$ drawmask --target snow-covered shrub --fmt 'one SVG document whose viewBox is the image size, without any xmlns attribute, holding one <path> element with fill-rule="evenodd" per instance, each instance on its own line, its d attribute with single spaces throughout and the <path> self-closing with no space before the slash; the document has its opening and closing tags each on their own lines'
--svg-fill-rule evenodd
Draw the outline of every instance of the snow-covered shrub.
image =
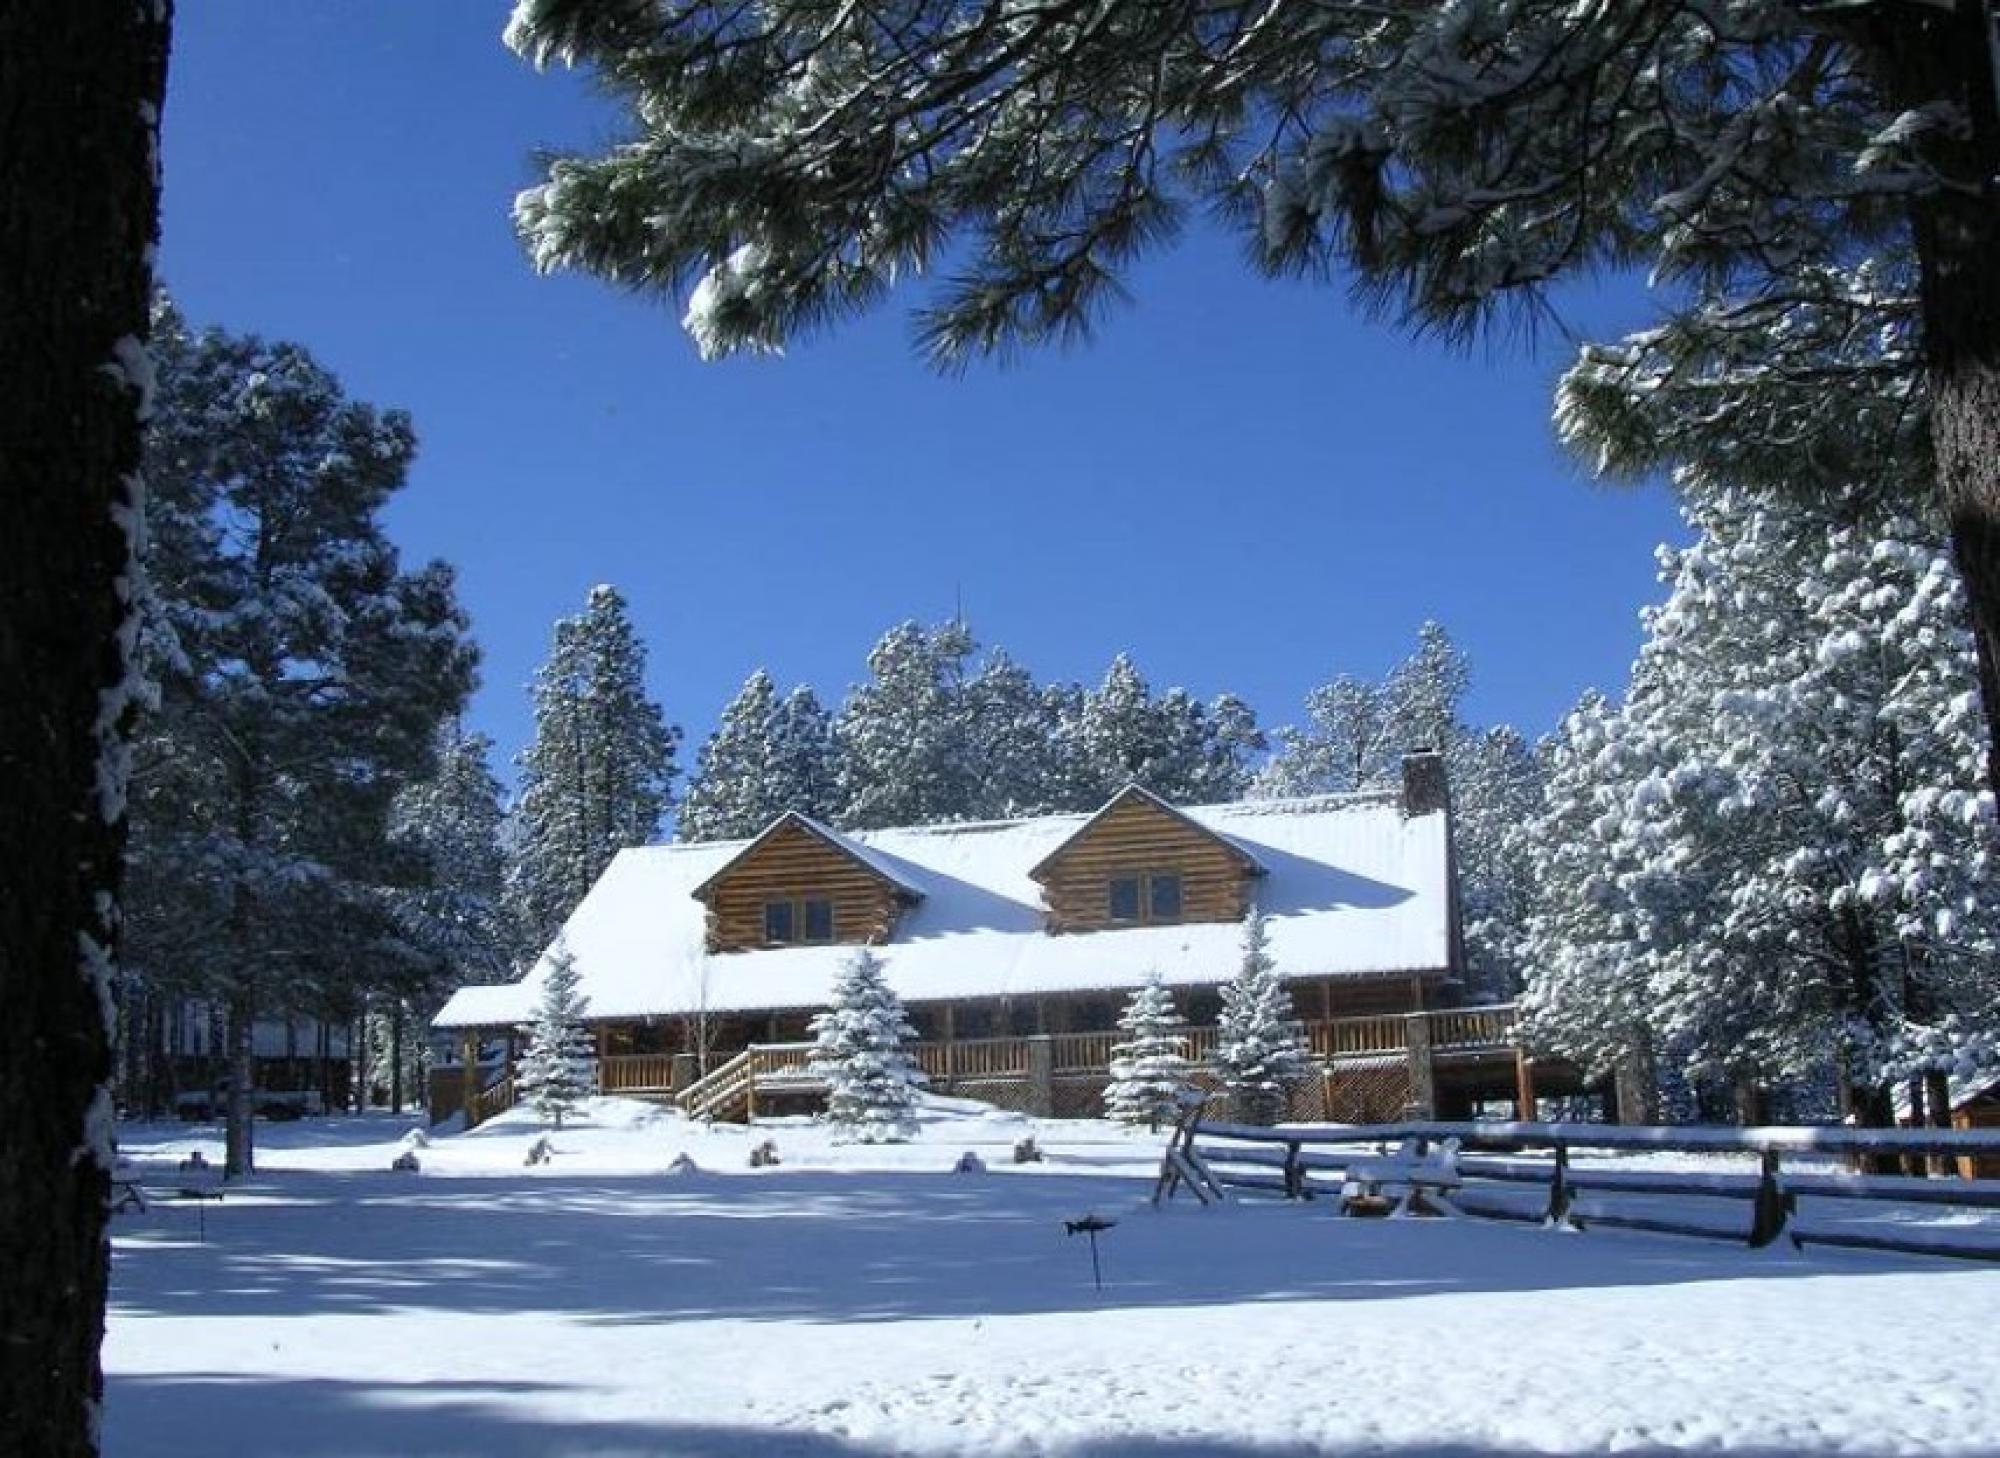
<svg viewBox="0 0 2000 1458">
<path fill-rule="evenodd" d="M 688 1176 L 700 1174 L 701 1169 L 688 1153 L 682 1151 L 667 1167 L 667 1173 L 676 1176 Z"/>
<path fill-rule="evenodd" d="M 393 1172 L 420 1172 L 421 1168 L 420 1160 L 414 1151 L 406 1150 L 393 1159 L 390 1167 Z"/>
<path fill-rule="evenodd" d="M 517 1078 L 520 1087 L 539 1117 L 560 1130 L 564 1116 L 575 1109 L 592 1091 L 594 1080 L 591 1043 L 582 1021 L 588 1002 L 578 991 L 579 977 L 572 954 L 559 941 L 551 952 L 549 970 L 544 980 L 528 1044 Z"/>
<path fill-rule="evenodd" d="M 748 1162 L 750 1168 L 754 1169 L 778 1166 L 781 1162 L 775 1140 L 767 1139 L 750 1149 Z"/>
<path fill-rule="evenodd" d="M 1043 1161 L 1045 1157 L 1031 1134 L 1014 1144 L 1012 1152 L 1012 1160 L 1016 1165 Z"/>
<path fill-rule="evenodd" d="M 969 1150 L 963 1152 L 953 1167 L 953 1174 L 984 1174 L 987 1170 L 986 1164 L 975 1151 Z"/>
<path fill-rule="evenodd" d="M 901 1142 L 916 1134 L 915 1100 L 924 1079 L 906 1045 L 916 1035 L 897 996 L 886 980 L 883 960 L 862 946 L 845 959 L 835 982 L 832 1006 L 809 1024 L 816 1041 L 808 1062 L 812 1072 L 829 1084 L 826 1121 L 834 1127 L 836 1142 Z"/>
<path fill-rule="evenodd" d="M 550 1139 L 545 1135 L 536 1139 L 528 1148 L 524 1162 L 526 1166 L 531 1167 L 551 1162 L 554 1150 Z"/>
<path fill-rule="evenodd" d="M 1118 1025 L 1125 1038 L 1113 1047 L 1105 1104 L 1108 1116 L 1122 1124 L 1157 1130 L 1162 1122 L 1173 1123 L 1189 1090 L 1190 1063 L 1185 1056 L 1186 1040 L 1178 1030 L 1180 1023 L 1171 994 L 1154 971 L 1143 986 L 1133 991 Z"/>
</svg>

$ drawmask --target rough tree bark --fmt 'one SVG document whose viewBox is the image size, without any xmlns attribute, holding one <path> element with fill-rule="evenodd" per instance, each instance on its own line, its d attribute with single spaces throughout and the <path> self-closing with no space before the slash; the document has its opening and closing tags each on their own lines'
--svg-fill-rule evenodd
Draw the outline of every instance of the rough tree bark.
<svg viewBox="0 0 2000 1458">
<path fill-rule="evenodd" d="M 1953 9 L 1920 16 L 1903 7 L 1878 25 L 1875 42 L 1887 60 L 1886 84 L 1899 103 L 1914 106 L 1941 96 L 1952 100 L 1967 124 L 1934 132 L 1925 153 L 1947 184 L 1921 199 L 1912 209 L 1913 233 L 1920 270 L 1924 350 L 1931 400 L 1937 491 L 1974 616 L 1980 685 L 1989 723 L 1987 780 L 2000 795 L 2000 94 L 2000 62 L 1988 0 L 1958 0 Z"/>
<path fill-rule="evenodd" d="M 0 424 L 0 807 L 0 1191 L 0 1429 L 7 1451 L 22 1458 L 95 1453 L 102 1386 L 100 1355 L 106 1289 L 110 1042 L 108 986 L 124 833 L 122 770 L 117 761 L 133 544 L 124 525 L 135 508 L 140 451 L 135 342 L 145 338 L 157 217 L 157 122 L 164 89 L 170 10 L 167 0 L 10 0 L 0 7 Z"/>
</svg>

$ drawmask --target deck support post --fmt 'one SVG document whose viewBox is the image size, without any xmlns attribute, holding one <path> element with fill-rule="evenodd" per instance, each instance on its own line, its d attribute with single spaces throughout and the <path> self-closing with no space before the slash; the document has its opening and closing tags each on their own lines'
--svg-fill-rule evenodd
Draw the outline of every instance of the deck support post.
<svg viewBox="0 0 2000 1458">
<path fill-rule="evenodd" d="M 1434 1119 L 1436 1111 L 1435 1070 L 1432 1055 L 1430 1023 L 1425 1013 L 1418 1012 L 1407 1015 L 1405 1021 L 1410 1093 L 1409 1112 L 1411 1117 L 1423 1120 Z"/>
<path fill-rule="evenodd" d="M 1053 1087 L 1053 1039 L 1045 1034 L 1026 1038 L 1029 1090 L 1030 1114 L 1040 1117 L 1052 1117 L 1054 1112 Z"/>
<path fill-rule="evenodd" d="M 1533 1062 L 1524 1049 L 1517 1047 L 1515 1056 L 1516 1062 L 1516 1119 L 1523 1122 L 1535 1121 L 1537 1110 L 1537 1098 Z"/>
<path fill-rule="evenodd" d="M 942 1074 L 943 1092 L 950 1093 L 954 1085 L 956 1076 L 955 1037 L 955 1004 L 947 1001 L 943 1006 L 941 1017 L 942 1051 Z"/>
<path fill-rule="evenodd" d="M 476 1030 L 462 1034 L 460 1042 L 462 1073 L 462 1090 L 461 1095 L 465 1129 L 469 1130 L 479 1122 L 479 1101 L 480 1091 L 478 1061 L 480 1041 Z"/>
</svg>

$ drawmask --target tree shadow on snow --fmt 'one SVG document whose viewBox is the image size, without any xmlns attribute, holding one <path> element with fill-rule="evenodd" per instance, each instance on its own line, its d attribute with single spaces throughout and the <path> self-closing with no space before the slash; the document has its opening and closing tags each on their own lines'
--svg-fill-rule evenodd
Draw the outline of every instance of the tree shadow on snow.
<svg viewBox="0 0 2000 1458">
<path fill-rule="evenodd" d="M 1612 1233 L 1567 1235 L 1479 1220 L 1355 1220 L 1336 1217 L 1330 1203 L 1148 1206 L 1148 1181 L 1056 1174 L 864 1174 L 786 1169 L 758 1174 L 593 1178 L 553 1175 L 446 1178 L 296 1173 L 281 1178 L 274 1202 L 207 1209 L 207 1244 L 195 1244 L 188 1210 L 119 1217 L 112 1297 L 113 1313 L 269 1317 L 411 1309 L 483 1314 L 539 1312 L 616 1326 L 719 1318 L 847 1323 L 1286 1301 L 1355 1302 L 1474 1292 L 1539 1292 L 1843 1274 L 1858 1281 L 1891 1270 L 1955 1279 L 1963 1272 L 1932 1260 L 1747 1250 L 1729 1243 Z M 1063 1221 L 1094 1211 L 1120 1222 L 1099 1239 L 1107 1289 L 1093 1289 L 1086 1241 L 1065 1236 Z"/>
<path fill-rule="evenodd" d="M 536 1415 L 521 1399 L 562 1393 L 562 1384 L 519 1382 L 356 1383 L 326 1380 L 248 1380 L 220 1374 L 197 1373 L 113 1377 L 107 1387 L 105 1452 L 157 1458 L 212 1458 L 221 1451 L 253 1458 L 279 1453 L 285 1458 L 575 1458 L 881 1458 L 910 1451 L 906 1443 L 886 1446 L 808 1430 L 711 1423 L 560 1420 Z M 1060 1444 L 1064 1458 L 1308 1458 L 1365 1451 L 1372 1458 L 1548 1458 L 1583 1458 L 1586 1453 L 1459 1444 L 1343 1445 L 1249 1443 L 1219 1438 L 1161 1438 L 1136 1436 Z M 1704 1450 L 1641 1444 L 1620 1449 L 1632 1458 L 1658 1458 Z M 1795 1458 L 1795 1449 L 1731 1447 L 1730 1458 Z M 1891 1449 L 1841 1448 L 1845 1458 L 1886 1458 Z"/>
</svg>

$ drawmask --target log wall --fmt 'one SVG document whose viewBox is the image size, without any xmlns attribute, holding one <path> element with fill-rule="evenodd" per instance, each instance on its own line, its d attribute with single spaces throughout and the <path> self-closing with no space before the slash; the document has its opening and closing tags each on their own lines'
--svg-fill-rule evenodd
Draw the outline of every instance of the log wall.
<svg viewBox="0 0 2000 1458">
<path fill-rule="evenodd" d="M 900 908 L 896 887 L 856 860 L 796 824 L 783 827 L 744 857 L 708 889 L 708 949 L 714 953 L 764 948 L 764 908 L 768 901 L 823 897 L 833 902 L 833 942 L 845 944 L 881 943 L 890 939 Z M 803 925 L 795 922 L 797 933 L 803 935 Z"/>
<path fill-rule="evenodd" d="M 1112 922 L 1109 913 L 1109 883 L 1113 877 L 1175 872 L 1182 877 L 1182 911 L 1177 923 L 1239 921 L 1247 911 L 1253 877 L 1238 853 L 1208 834 L 1135 795 L 1118 803 L 1076 837 L 1043 868 L 1041 877 L 1050 933 L 1081 932 L 1147 924 L 1144 890 L 1139 922 Z"/>
</svg>

